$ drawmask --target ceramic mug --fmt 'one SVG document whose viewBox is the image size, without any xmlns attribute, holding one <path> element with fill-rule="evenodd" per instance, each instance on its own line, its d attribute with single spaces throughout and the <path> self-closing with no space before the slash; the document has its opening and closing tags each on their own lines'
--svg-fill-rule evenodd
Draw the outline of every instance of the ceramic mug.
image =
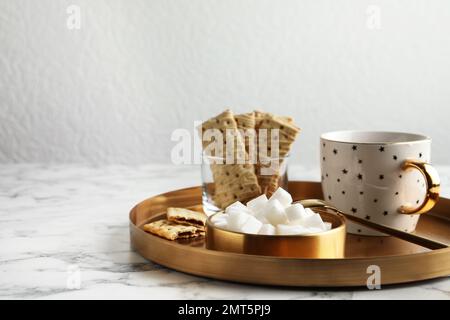
<svg viewBox="0 0 450 320">
<path fill-rule="evenodd" d="M 325 200 L 343 212 L 404 231 L 412 233 L 415 229 L 420 215 L 430 210 L 438 200 L 440 185 L 439 177 L 436 171 L 430 164 L 430 155 L 431 139 L 425 136 L 416 134 L 393 132 L 348 131 L 338 131 L 321 134 L 321 159 L 322 187 Z M 350 233 L 366 235 L 384 235 L 378 232 L 354 223 L 348 222 L 347 231 Z"/>
</svg>

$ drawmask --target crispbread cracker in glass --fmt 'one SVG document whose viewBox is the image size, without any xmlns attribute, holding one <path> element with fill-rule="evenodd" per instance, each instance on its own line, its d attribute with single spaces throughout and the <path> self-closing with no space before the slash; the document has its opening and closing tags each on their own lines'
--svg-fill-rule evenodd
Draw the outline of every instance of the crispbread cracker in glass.
<svg viewBox="0 0 450 320">
<path fill-rule="evenodd" d="M 267 157 L 269 159 L 275 158 L 283 161 L 288 154 L 300 130 L 293 122 L 292 118 L 274 115 L 269 113 L 255 112 L 258 116 L 257 127 L 259 135 L 262 129 L 267 129 L 267 134 L 263 140 L 263 136 L 258 138 L 258 143 L 265 142 L 268 148 Z M 267 196 L 271 196 L 276 190 L 278 188 L 280 176 L 278 172 L 274 172 L 268 175 L 263 174 L 263 169 L 270 167 L 270 163 L 262 163 L 260 154 L 258 163 L 256 166 L 256 171 L 260 188 Z M 275 156 L 271 154 L 272 148 L 272 143 L 271 134 L 274 129 L 279 129 L 278 144 L 278 155 Z M 279 166 L 283 165 L 279 162 Z"/>
<path fill-rule="evenodd" d="M 204 122 L 201 127 L 201 138 L 205 130 L 212 129 L 219 130 L 223 135 L 222 145 L 219 145 L 217 149 L 213 150 L 208 148 L 209 144 L 214 142 L 202 140 L 204 150 L 207 156 L 220 157 L 223 163 L 213 163 L 210 165 L 213 176 L 215 188 L 215 192 L 213 198 L 217 206 L 223 208 L 236 201 L 240 201 L 245 202 L 259 195 L 261 191 L 259 187 L 253 165 L 248 164 L 248 155 L 245 149 L 245 144 L 239 131 L 237 125 L 234 115 L 230 110 L 226 111 Z M 234 139 L 233 148 L 228 151 L 226 143 L 227 134 L 231 135 Z M 222 153 L 217 156 L 216 150 Z M 226 163 L 229 159 L 233 163 Z"/>
<path fill-rule="evenodd" d="M 234 116 L 237 125 L 237 129 L 238 129 L 240 133 L 245 146 L 245 149 L 247 153 L 249 161 L 253 161 L 255 164 L 257 157 L 256 158 L 257 144 L 257 134 L 255 128 L 255 115 L 254 111 L 249 113 L 239 114 Z"/>
</svg>

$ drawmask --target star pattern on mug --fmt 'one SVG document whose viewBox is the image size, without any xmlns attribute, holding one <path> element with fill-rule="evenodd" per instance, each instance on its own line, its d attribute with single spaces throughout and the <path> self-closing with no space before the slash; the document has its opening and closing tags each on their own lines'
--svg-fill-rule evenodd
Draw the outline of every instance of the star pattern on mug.
<svg viewBox="0 0 450 320">
<path fill-rule="evenodd" d="M 381 145 L 375 146 L 380 153 L 385 153 L 387 157 L 391 159 L 390 161 L 397 161 L 400 159 L 398 154 L 394 154 L 390 152 L 389 147 L 390 146 Z M 351 150 L 355 153 L 358 164 L 362 164 L 363 160 L 360 158 L 358 145 L 352 145 Z M 356 190 L 353 192 L 358 192 L 360 196 L 366 196 L 370 197 L 371 192 L 365 192 L 361 190 L 357 191 Z M 342 196 L 336 198 L 344 199 L 346 201 L 347 194 L 346 190 L 341 190 Z M 381 171 L 378 175 L 378 180 L 385 180 L 385 173 Z M 343 175 L 347 175 L 352 168 L 343 168 L 341 171 Z M 388 216 L 389 214 L 389 210 L 382 210 L 379 215 Z M 339 157 L 339 151 L 337 147 L 332 149 L 333 154 Z M 362 173 L 358 173 L 355 177 L 359 180 L 363 180 L 364 177 Z M 358 211 L 356 207 L 351 207 L 350 211 L 353 214 L 357 214 Z M 391 190 L 392 194 L 399 197 L 400 191 Z M 418 158 L 424 158 L 424 152 L 418 152 Z M 372 198 L 373 203 L 379 203 L 379 198 Z M 344 176 L 338 177 L 337 176 L 336 180 L 339 184 L 341 181 L 341 177 L 344 178 Z M 364 219 L 371 220 L 371 216 L 365 214 Z M 327 197 L 330 202 L 333 198 L 331 194 L 328 194 Z M 398 176 L 399 180 L 403 178 L 403 174 L 399 173 Z M 417 179 L 417 183 L 422 183 L 422 187 L 425 184 L 419 179 Z M 357 229 L 357 233 L 362 233 L 362 229 Z M 420 200 L 417 200 L 415 204 L 420 205 Z M 323 155 L 322 159 L 324 162 L 327 158 Z M 325 173 L 325 177 L 329 177 L 329 173 Z M 326 147 L 325 143 L 323 143 L 323 147 Z M 413 219 L 414 215 L 410 215 Z M 350 195 L 353 191 L 348 193 Z M 411 230 L 415 229 L 413 226 Z M 406 228 L 405 231 L 409 232 Z M 346 152 L 344 149 L 344 154 Z"/>
</svg>

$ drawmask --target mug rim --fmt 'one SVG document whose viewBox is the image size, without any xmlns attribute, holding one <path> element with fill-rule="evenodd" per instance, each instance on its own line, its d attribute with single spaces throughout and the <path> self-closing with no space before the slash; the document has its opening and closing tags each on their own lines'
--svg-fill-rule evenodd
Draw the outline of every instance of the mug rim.
<svg viewBox="0 0 450 320">
<path fill-rule="evenodd" d="M 395 131 L 391 131 L 361 130 L 339 130 L 335 131 L 331 131 L 320 134 L 320 139 L 325 141 L 339 143 L 358 145 L 397 145 L 417 143 L 426 142 L 431 142 L 431 137 L 421 134 L 412 133 L 408 132 Z M 391 141 L 376 141 L 372 142 L 356 141 L 352 141 L 338 140 L 337 138 L 329 137 L 334 135 L 341 134 L 345 134 L 345 133 L 349 134 L 350 133 L 385 134 L 390 134 L 394 135 L 399 134 L 411 137 L 411 140 L 390 142 Z"/>
</svg>

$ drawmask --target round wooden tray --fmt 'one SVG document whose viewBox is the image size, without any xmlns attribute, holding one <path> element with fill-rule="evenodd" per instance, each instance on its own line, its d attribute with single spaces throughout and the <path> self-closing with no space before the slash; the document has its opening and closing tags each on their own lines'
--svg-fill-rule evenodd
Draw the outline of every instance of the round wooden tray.
<svg viewBox="0 0 450 320">
<path fill-rule="evenodd" d="M 192 207 L 201 208 L 201 187 L 192 187 L 162 194 L 148 199 L 135 206 L 130 213 L 130 235 L 132 247 L 145 258 L 172 269 L 200 276 L 224 280 L 246 283 L 271 285 L 325 287 L 366 286 L 369 266 L 375 265 L 381 268 L 381 284 L 403 283 L 448 276 L 450 275 L 450 248 L 430 250 L 394 237 L 382 237 L 347 235 L 344 259 L 302 259 L 238 254 L 205 249 L 204 239 L 169 241 L 141 230 L 143 224 L 162 218 L 167 207 Z M 450 200 L 441 198 L 436 207 L 429 213 L 422 216 L 415 233 L 446 243 L 450 243 Z M 320 183 L 295 181 L 289 183 L 289 191 L 295 200 L 314 198 L 322 198 Z"/>
</svg>

